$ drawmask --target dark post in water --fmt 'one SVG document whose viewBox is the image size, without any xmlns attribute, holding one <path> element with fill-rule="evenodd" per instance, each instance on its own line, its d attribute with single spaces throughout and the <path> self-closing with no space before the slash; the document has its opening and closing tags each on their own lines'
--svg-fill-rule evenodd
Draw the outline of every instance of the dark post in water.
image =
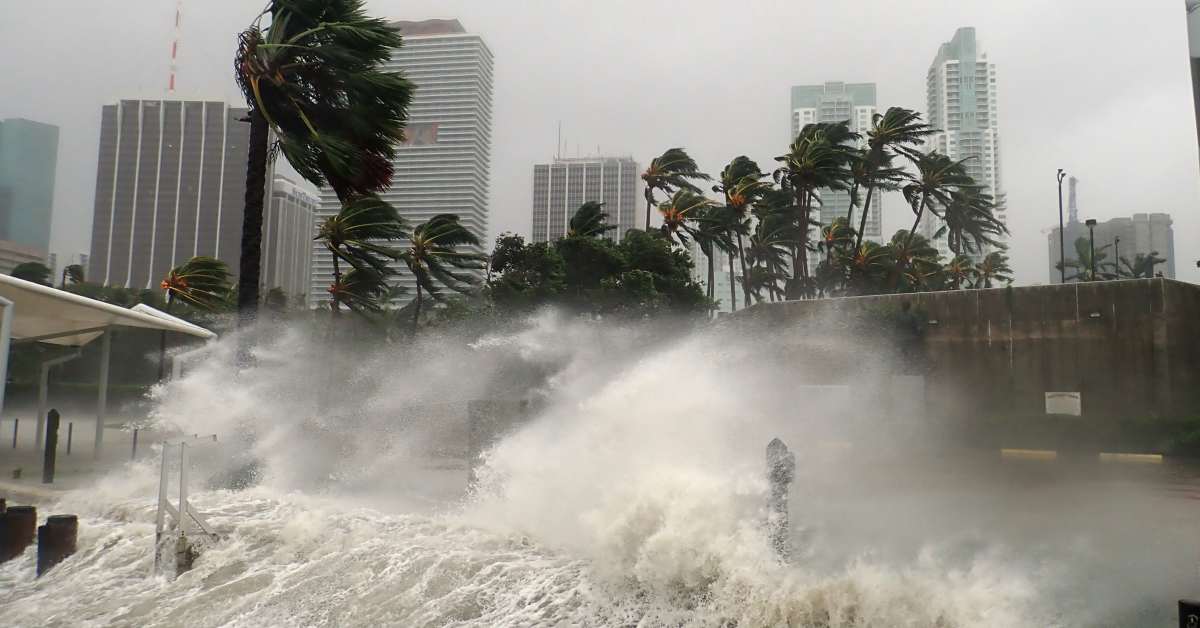
<svg viewBox="0 0 1200 628">
<path fill-rule="evenodd" d="M 21 555 L 33 541 L 35 537 L 37 524 L 37 515 L 36 508 L 31 506 L 13 506 L 7 508 L 0 518 L 0 563 L 6 562 Z"/>
<path fill-rule="evenodd" d="M 1179 600 L 1178 606 L 1179 628 L 1200 628 L 1200 601 L 1192 600 Z"/>
<path fill-rule="evenodd" d="M 768 504 L 768 532 L 772 546 L 782 560 L 788 560 L 790 552 L 789 535 L 790 528 L 789 523 L 788 498 L 789 487 L 794 478 L 795 466 L 795 457 L 782 440 L 775 438 L 767 445 L 766 456 L 770 489 Z"/>
<path fill-rule="evenodd" d="M 46 432 L 42 483 L 53 483 L 54 479 L 56 461 L 58 437 L 58 432 L 60 425 L 60 415 L 56 409 L 51 409 L 47 415 Z"/>
<path fill-rule="evenodd" d="M 45 524 L 37 528 L 38 547 L 37 556 L 37 573 L 38 577 L 76 552 L 77 548 L 78 521 L 76 515 L 53 515 L 48 518 Z"/>
</svg>

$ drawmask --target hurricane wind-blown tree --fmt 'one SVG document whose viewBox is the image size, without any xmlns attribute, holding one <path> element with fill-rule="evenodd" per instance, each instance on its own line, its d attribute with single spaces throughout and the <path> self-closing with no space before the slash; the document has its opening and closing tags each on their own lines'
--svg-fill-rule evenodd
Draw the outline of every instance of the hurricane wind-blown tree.
<svg viewBox="0 0 1200 628">
<path fill-rule="evenodd" d="M 85 279 L 84 269 L 82 265 L 78 264 L 72 264 L 64 267 L 60 286 L 65 289 L 68 284 L 73 285 L 84 283 Z"/>
<path fill-rule="evenodd" d="M 963 164 L 965 160 L 955 161 L 946 156 L 936 152 L 918 155 L 912 160 L 917 172 L 909 183 L 903 186 L 902 191 L 915 216 L 913 226 L 906 233 L 907 240 L 901 248 L 912 249 L 912 239 L 917 236 L 920 223 L 926 211 L 934 212 L 938 206 L 944 207 L 950 204 L 952 193 L 974 185 L 974 181 L 967 173 Z M 901 265 L 906 262 L 898 260 Z M 901 267 L 899 272 L 906 270 Z"/>
<path fill-rule="evenodd" d="M 228 267 L 223 261 L 210 257 L 196 256 L 171 269 L 160 283 L 160 288 L 166 292 L 166 312 L 170 314 L 177 300 L 197 310 L 211 312 L 219 310 L 226 306 L 230 288 L 230 280 Z M 166 333 L 164 329 L 160 334 L 159 380 L 165 376 Z"/>
<path fill-rule="evenodd" d="M 1075 240 L 1074 245 L 1076 257 L 1066 259 L 1065 266 L 1073 272 L 1067 273 L 1066 280 L 1078 282 L 1089 281 L 1095 281 L 1107 275 L 1106 270 L 1115 267 L 1113 263 L 1107 261 L 1108 256 L 1106 251 L 1111 245 L 1103 245 L 1095 248 L 1095 274 L 1093 274 L 1092 251 L 1091 240 L 1087 237 L 1080 237 Z M 1059 262 L 1055 264 L 1055 269 L 1061 269 L 1063 264 Z"/>
<path fill-rule="evenodd" d="M 915 161 L 917 154 L 917 147 L 924 144 L 924 138 L 937 131 L 921 121 L 920 113 L 898 107 L 892 107 L 882 114 L 874 114 L 872 122 L 872 127 L 867 133 L 867 149 L 863 168 L 867 191 L 855 245 L 856 249 L 861 248 L 872 202 L 876 191 L 896 189 L 903 177 L 903 170 L 893 167 L 894 158 L 899 154 Z"/>
<path fill-rule="evenodd" d="M 695 193 L 700 193 L 700 189 L 692 180 L 708 180 L 712 177 L 700 171 L 698 165 L 686 152 L 683 148 L 670 148 L 660 156 L 653 159 L 642 176 L 645 187 L 646 213 L 645 230 L 649 232 L 651 211 L 656 202 L 654 194 L 657 190 L 671 196 L 676 190 L 688 190 Z"/>
<path fill-rule="evenodd" d="M 616 225 L 607 225 L 607 215 L 603 209 L 604 203 L 589 201 L 579 207 L 569 221 L 567 237 L 599 237 L 604 235 L 608 232 L 617 229 Z"/>
<path fill-rule="evenodd" d="M 407 237 L 404 223 L 395 208 L 372 194 L 355 198 L 343 204 L 339 212 L 326 218 L 320 225 L 315 240 L 320 241 L 332 254 L 333 274 L 330 292 L 332 297 L 331 306 L 334 313 L 340 311 L 340 294 L 354 297 L 359 303 L 350 309 L 356 312 L 375 312 L 376 308 L 363 307 L 360 300 L 366 296 L 383 294 L 377 289 L 364 289 L 365 281 L 377 279 L 381 281 L 391 273 L 388 262 L 400 259 L 401 251 L 387 244 Z M 347 291 L 342 280 L 341 262 L 349 264 L 352 268 L 372 271 L 357 275 L 353 285 L 356 291 Z"/>
<path fill-rule="evenodd" d="M 413 229 L 407 249 L 401 252 L 400 256 L 416 280 L 417 287 L 413 315 L 413 332 L 416 332 L 423 304 L 423 297 L 426 292 L 435 300 L 443 300 L 439 287 L 444 287 L 463 294 L 468 293 L 477 283 L 476 277 L 464 271 L 480 270 L 485 256 L 460 249 L 467 246 L 479 246 L 479 239 L 459 222 L 459 217 L 452 214 L 439 214 Z"/>
<path fill-rule="evenodd" d="M 1119 263 L 1125 267 L 1118 272 L 1121 277 L 1134 278 L 1153 278 L 1155 275 L 1154 267 L 1160 264 L 1165 264 L 1167 260 L 1158 256 L 1158 251 L 1152 251 L 1149 255 L 1141 253 L 1137 253 L 1132 263 L 1127 257 L 1121 257 Z"/>
<path fill-rule="evenodd" d="M 977 265 L 975 271 L 977 278 L 977 288 L 991 288 L 993 281 L 1008 284 L 1012 282 L 1012 270 L 1009 264 L 1007 255 L 1002 251 L 994 251 L 985 256 Z"/>
<path fill-rule="evenodd" d="M 996 205 L 990 195 L 982 192 L 973 185 L 951 191 L 948 202 L 939 215 L 944 222 L 935 234 L 935 238 L 945 236 L 948 248 L 956 254 L 972 254 L 982 252 L 986 246 L 994 248 L 1001 246 L 1001 237 L 1008 233 L 1008 229 L 995 214 Z"/>
<path fill-rule="evenodd" d="M 659 204 L 659 211 L 662 217 L 663 223 L 660 230 L 663 237 L 672 242 L 677 241 L 686 247 L 689 237 L 695 230 L 691 223 L 694 219 L 694 215 L 713 205 L 713 201 L 700 194 L 684 189 L 675 192 L 671 198 Z"/>
<path fill-rule="evenodd" d="M 966 255 L 958 254 L 953 257 L 945 266 L 943 271 L 952 290 L 958 290 L 966 287 L 970 287 L 972 282 L 975 277 L 975 265 L 973 260 Z"/>
<path fill-rule="evenodd" d="M 274 132 L 275 146 L 302 177 L 317 186 L 328 184 L 342 202 L 386 188 L 390 183 L 395 145 L 402 141 L 413 87 L 400 73 L 385 71 L 382 66 L 403 43 L 398 30 L 383 20 L 366 17 L 362 0 L 272 0 L 252 25 L 240 34 L 234 75 L 250 106 L 250 126 L 238 298 L 238 307 L 244 321 L 252 320 L 258 304 L 263 211 L 267 164 L 271 154 L 270 135 Z"/>
<path fill-rule="evenodd" d="M 743 276 L 748 275 L 743 236 L 747 235 L 751 210 L 766 193 L 771 190 L 772 185 L 762 180 L 769 175 L 760 170 L 758 164 L 747 156 L 739 156 L 732 160 L 722 171 L 718 184 L 712 190 L 723 194 L 727 211 L 722 214 L 728 219 L 728 236 L 731 241 L 736 243 L 736 249 Z M 743 302 L 748 306 L 750 299 L 750 287 L 743 282 Z M 731 286 L 736 283 L 731 262 L 729 281 Z M 736 300 L 731 305 L 736 312 Z"/>
<path fill-rule="evenodd" d="M 25 262 L 14 267 L 10 275 L 16 278 L 50 287 L 50 282 L 51 270 L 44 264 L 40 262 Z"/>
</svg>

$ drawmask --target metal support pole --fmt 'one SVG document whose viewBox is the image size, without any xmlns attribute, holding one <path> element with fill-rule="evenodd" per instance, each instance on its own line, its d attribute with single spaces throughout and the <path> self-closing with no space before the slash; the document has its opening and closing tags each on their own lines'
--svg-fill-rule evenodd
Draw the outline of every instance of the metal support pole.
<svg viewBox="0 0 1200 628">
<path fill-rule="evenodd" d="M 180 442 L 180 482 L 179 505 L 178 511 L 180 530 L 181 535 L 186 532 L 186 522 L 188 518 L 187 485 L 187 446 L 186 442 Z"/>
<path fill-rule="evenodd" d="M 104 432 L 104 426 L 106 418 L 108 386 L 109 382 L 109 366 L 111 350 L 112 327 L 105 329 L 102 335 L 102 350 L 98 386 L 97 416 L 94 443 L 94 457 L 99 458 L 102 452 Z"/>
<path fill-rule="evenodd" d="M 155 560 L 155 574 L 159 570 L 161 559 L 161 550 L 162 536 L 166 522 L 167 490 L 168 474 L 167 459 L 169 447 L 164 440 L 161 450 L 161 459 L 157 514 L 156 513 Z"/>
<path fill-rule="evenodd" d="M 12 446 L 13 450 L 17 448 L 19 423 L 19 418 L 14 418 Z"/>
<path fill-rule="evenodd" d="M 3 309 L 3 313 L 0 317 L 0 415 L 3 412 L 7 379 L 7 374 L 11 341 L 13 318 L 14 303 L 6 298 L 0 296 L 0 305 Z"/>
<path fill-rule="evenodd" d="M 60 416 L 57 410 L 51 409 L 48 415 L 48 422 L 47 431 L 43 461 L 43 471 L 42 482 L 48 484 L 54 481 L 57 452 L 58 434 L 60 423 Z"/>
<path fill-rule="evenodd" d="M 41 363 L 38 397 L 36 434 L 35 439 L 35 448 L 41 449 L 44 442 L 46 409 L 48 401 L 48 379 L 50 368 L 78 358 L 81 354 L 78 350 L 71 354 L 48 360 Z"/>
<path fill-rule="evenodd" d="M 1060 283 L 1065 284 L 1065 229 L 1063 215 L 1062 182 L 1067 174 L 1060 168 L 1057 175 L 1058 188 L 1060 239 Z"/>
<path fill-rule="evenodd" d="M 66 446 L 66 456 L 71 454 L 72 441 L 73 435 L 73 422 L 68 422 L 68 430 Z"/>
</svg>

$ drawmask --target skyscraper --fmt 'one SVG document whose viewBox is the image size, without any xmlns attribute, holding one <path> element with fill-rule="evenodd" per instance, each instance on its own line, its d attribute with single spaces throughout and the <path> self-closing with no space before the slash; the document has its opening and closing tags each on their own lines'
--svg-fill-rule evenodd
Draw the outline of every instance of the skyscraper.
<svg viewBox="0 0 1200 628">
<path fill-rule="evenodd" d="M 417 87 L 408 111 L 407 141 L 397 149 L 392 186 L 379 196 L 393 205 L 412 228 L 437 214 L 449 213 L 459 215 L 461 222 L 486 244 L 488 228 L 493 77 L 493 56 L 480 35 L 468 33 L 458 20 L 431 20 L 416 22 L 397 22 L 405 42 L 385 68 L 402 71 Z M 330 253 L 319 247 L 314 249 L 311 296 L 326 302 L 334 268 Z M 317 220 L 338 212 L 340 205 L 331 189 L 321 189 Z M 404 270 L 398 283 L 415 295 L 415 280 Z M 473 252 L 482 253 L 484 249 L 472 247 Z"/>
<path fill-rule="evenodd" d="M 90 258 L 86 275 L 89 281 L 133 288 L 155 287 L 171 267 L 198 255 L 217 257 L 236 273 L 239 265 L 249 124 L 243 121 L 248 111 L 218 101 L 124 100 L 103 107 Z"/>
<path fill-rule="evenodd" d="M 827 82 L 822 85 L 796 86 L 791 88 L 791 135 L 789 142 L 795 139 L 805 125 L 813 123 L 825 123 L 848 122 L 850 130 L 865 136 L 871 127 L 873 117 L 877 111 L 876 85 L 872 83 L 854 84 L 839 82 Z M 849 191 L 820 190 L 820 219 L 823 224 L 831 224 L 836 218 L 846 218 L 851 200 Z M 882 237 L 881 218 L 881 194 L 876 194 L 873 198 L 864 237 L 873 240 L 878 240 Z M 859 208 L 853 226 L 856 230 L 861 216 Z M 865 201 L 865 190 L 858 200 L 860 204 Z"/>
<path fill-rule="evenodd" d="M 59 127 L 24 119 L 7 119 L 0 122 L 0 240 L 10 241 L 23 247 L 41 250 L 44 257 L 49 248 L 59 135 Z"/>
<path fill-rule="evenodd" d="M 603 202 L 608 224 L 618 226 L 607 235 L 618 243 L 629 229 L 636 228 L 639 211 L 639 187 L 641 170 L 632 157 L 594 157 L 596 158 L 556 159 L 550 164 L 538 164 L 533 167 L 532 242 L 541 242 L 561 238 L 566 234 L 570 218 L 583 203 L 592 201 Z"/>
<path fill-rule="evenodd" d="M 1168 213 L 1138 213 L 1128 217 L 1118 217 L 1097 224 L 1093 229 L 1097 263 L 1097 274 L 1115 273 L 1113 266 L 1119 254 L 1120 259 L 1133 263 L 1139 255 L 1147 256 L 1152 255 L 1166 261 L 1155 266 L 1155 272 L 1161 272 L 1166 278 L 1174 278 L 1176 273 L 1172 219 Z M 1091 248 L 1093 236 L 1082 222 L 1074 221 L 1067 224 L 1065 242 L 1067 263 L 1088 258 L 1078 255 L 1076 241 L 1083 238 L 1086 247 Z M 1048 276 L 1051 284 L 1060 284 L 1060 273 L 1057 267 L 1059 260 L 1059 242 L 1058 227 L 1054 226 L 1048 233 L 1049 263 Z M 1066 274 L 1068 283 L 1081 270 L 1068 266 Z M 1121 272 L 1128 272 L 1127 264 L 1121 263 Z"/>
<path fill-rule="evenodd" d="M 310 273 L 313 250 L 313 238 L 315 234 L 314 214 L 318 201 L 316 197 L 286 177 L 276 175 L 272 181 L 268 204 L 264 215 L 263 230 L 262 262 L 260 281 L 261 292 L 265 295 L 270 289 L 279 288 L 292 300 L 307 299 L 311 284 Z"/>
<path fill-rule="evenodd" d="M 1007 224 L 1001 173 L 1000 146 L 998 118 L 996 69 L 978 44 L 974 27 L 959 28 L 950 42 L 942 44 L 927 74 L 927 93 L 928 123 L 942 131 L 928 139 L 927 148 L 941 153 L 956 161 L 965 160 L 964 167 L 984 192 L 991 195 L 999 205 L 996 216 Z M 927 214 L 928 218 L 922 222 L 926 236 L 932 236 L 941 225 L 941 220 Z M 951 255 L 944 237 L 934 243 L 944 255 Z"/>
</svg>

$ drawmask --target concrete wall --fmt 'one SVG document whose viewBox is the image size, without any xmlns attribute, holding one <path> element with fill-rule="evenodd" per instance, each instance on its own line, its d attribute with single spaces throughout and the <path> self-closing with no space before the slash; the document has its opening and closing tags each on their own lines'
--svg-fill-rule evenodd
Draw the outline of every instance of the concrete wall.
<svg viewBox="0 0 1200 628">
<path fill-rule="evenodd" d="M 887 349 L 906 342 L 915 345 L 889 367 L 895 372 L 922 373 L 926 376 L 926 406 L 937 417 L 1031 417 L 1045 414 L 1045 392 L 1081 392 L 1083 418 L 1128 419 L 1178 419 L 1200 415 L 1200 287 L 1163 278 L 1032 287 L 846 298 L 758 305 L 737 316 L 749 323 L 794 327 L 802 333 L 785 335 L 791 351 L 804 351 L 819 343 L 826 351 L 838 335 L 851 354 L 821 370 L 821 378 L 846 381 L 857 376 L 855 365 L 866 362 L 852 354 Z M 912 339 L 897 338 L 893 330 L 870 339 L 861 333 L 864 317 L 868 324 L 884 312 L 901 312 L 916 323 Z"/>
</svg>

